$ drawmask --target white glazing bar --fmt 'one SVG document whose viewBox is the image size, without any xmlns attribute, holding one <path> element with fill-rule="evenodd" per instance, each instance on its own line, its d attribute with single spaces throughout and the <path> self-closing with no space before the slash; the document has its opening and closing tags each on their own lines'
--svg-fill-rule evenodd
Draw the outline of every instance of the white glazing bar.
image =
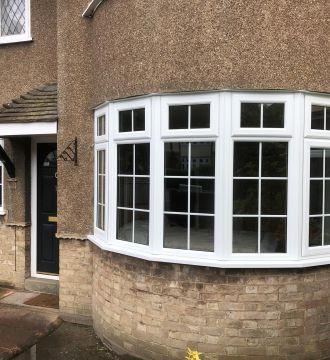
<svg viewBox="0 0 330 360">
<path fill-rule="evenodd" d="M 323 149 L 323 178 L 322 185 L 323 183 L 322 200 L 322 247 L 324 244 L 324 225 L 325 219 L 324 215 L 325 211 L 325 178 L 324 180 L 325 172 L 325 161 L 326 151 L 327 150 Z"/>
<path fill-rule="evenodd" d="M 259 171 L 258 190 L 258 253 L 260 253 L 261 232 L 261 180 L 262 154 L 262 142 L 259 142 Z"/>
<path fill-rule="evenodd" d="M 187 229 L 187 249 L 190 250 L 190 196 L 191 188 L 190 190 L 191 184 L 191 178 L 190 180 L 191 172 L 191 142 L 189 142 L 188 147 L 188 208 Z M 189 107 L 190 109 L 190 106 Z"/>
</svg>

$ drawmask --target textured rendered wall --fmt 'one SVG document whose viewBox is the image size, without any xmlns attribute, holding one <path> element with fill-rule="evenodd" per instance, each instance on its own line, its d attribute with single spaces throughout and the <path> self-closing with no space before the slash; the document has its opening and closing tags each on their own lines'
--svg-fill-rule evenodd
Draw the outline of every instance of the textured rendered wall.
<svg viewBox="0 0 330 360">
<path fill-rule="evenodd" d="M 330 92 L 330 41 L 330 23 L 327 15 L 330 9 L 329 0 L 255 0 L 249 1 L 223 0 L 157 0 L 153 1 L 139 0 L 118 0 L 104 1 L 91 20 L 81 16 L 88 3 L 84 0 L 73 1 L 57 0 L 58 12 L 58 54 L 59 116 L 59 152 L 77 135 L 79 143 L 79 167 L 75 168 L 69 163 L 59 163 L 59 231 L 62 236 L 75 234 L 79 237 L 84 237 L 92 231 L 93 174 L 93 106 L 106 100 L 155 92 L 188 91 L 231 88 L 236 89 L 303 89 Z"/>
<path fill-rule="evenodd" d="M 145 359 L 183 359 L 187 346 L 200 350 L 208 360 L 240 358 L 263 359 L 318 359 L 330 357 L 330 266 L 300 270 L 229 270 L 179 265 L 152 263 L 116 254 L 106 253 L 94 247 L 93 314 L 95 329 L 101 338 Z"/>
<path fill-rule="evenodd" d="M 33 42 L 10 44 L 6 45 L 0 44 L 0 105 L 23 94 L 37 86 L 45 83 L 56 82 L 57 75 L 56 34 L 56 0 L 49 0 L 45 1 L 39 0 L 31 0 L 31 29 Z"/>
<path fill-rule="evenodd" d="M 330 4 L 328 0 L 256 0 L 248 1 L 226 0 L 157 0 L 153 1 L 139 0 L 112 0 L 103 2 L 91 22 L 92 34 L 92 52 L 94 68 L 93 77 L 93 104 L 111 99 L 154 92 L 234 88 L 245 89 L 303 89 L 330 92 L 330 23 L 329 18 Z"/>
</svg>

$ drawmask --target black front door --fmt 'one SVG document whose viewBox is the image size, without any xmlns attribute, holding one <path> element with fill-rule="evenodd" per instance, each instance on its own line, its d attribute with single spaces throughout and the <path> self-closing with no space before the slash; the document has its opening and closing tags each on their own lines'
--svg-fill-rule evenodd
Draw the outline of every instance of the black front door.
<svg viewBox="0 0 330 360">
<path fill-rule="evenodd" d="M 37 146 L 37 273 L 55 274 L 59 274 L 59 245 L 58 240 L 55 236 L 57 229 L 57 181 L 56 177 L 57 165 L 56 143 L 39 143 Z"/>
</svg>

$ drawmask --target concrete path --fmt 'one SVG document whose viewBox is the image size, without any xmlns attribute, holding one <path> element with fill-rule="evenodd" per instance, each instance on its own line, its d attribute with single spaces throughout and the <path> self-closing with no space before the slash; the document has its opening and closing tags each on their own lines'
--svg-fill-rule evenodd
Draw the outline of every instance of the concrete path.
<svg viewBox="0 0 330 360">
<path fill-rule="evenodd" d="M 40 309 L 36 309 L 32 307 L 12 305 L 0 303 L 0 360 L 4 360 L 9 359 L 32 346 L 41 338 L 49 334 L 61 324 L 61 321 L 56 311 L 51 311 Z"/>
</svg>

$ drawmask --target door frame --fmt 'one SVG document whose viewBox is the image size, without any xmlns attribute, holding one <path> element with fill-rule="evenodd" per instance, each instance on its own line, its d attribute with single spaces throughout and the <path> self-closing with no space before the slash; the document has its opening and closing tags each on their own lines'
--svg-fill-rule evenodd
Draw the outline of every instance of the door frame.
<svg viewBox="0 0 330 360">
<path fill-rule="evenodd" d="M 31 277 L 41 278 L 46 279 L 59 280 L 59 275 L 51 275 L 41 274 L 37 273 L 37 143 L 57 143 L 57 135 L 52 136 L 48 135 L 46 136 L 31 137 Z"/>
</svg>

